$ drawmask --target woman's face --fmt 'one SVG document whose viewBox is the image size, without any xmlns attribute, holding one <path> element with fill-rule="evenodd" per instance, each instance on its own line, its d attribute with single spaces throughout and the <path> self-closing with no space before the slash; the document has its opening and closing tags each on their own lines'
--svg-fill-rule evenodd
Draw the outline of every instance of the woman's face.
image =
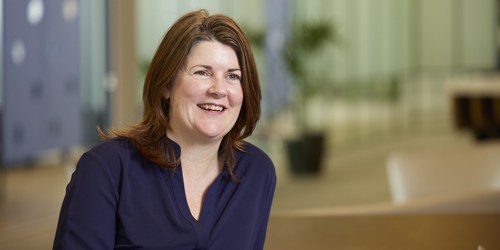
<svg viewBox="0 0 500 250">
<path fill-rule="evenodd" d="M 164 91 L 164 97 L 170 100 L 169 122 L 172 130 L 167 133 L 172 140 L 182 140 L 191 142 L 213 140 L 221 140 L 233 127 L 239 115 L 243 100 L 243 93 L 241 83 L 241 71 L 236 54 L 232 48 L 221 43 L 212 41 L 203 41 L 192 48 L 184 66 L 177 75 L 171 89 Z"/>
</svg>

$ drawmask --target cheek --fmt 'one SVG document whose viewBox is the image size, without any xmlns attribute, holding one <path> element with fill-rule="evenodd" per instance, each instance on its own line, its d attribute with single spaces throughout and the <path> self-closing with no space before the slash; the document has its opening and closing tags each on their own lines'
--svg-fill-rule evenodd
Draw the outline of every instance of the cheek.
<svg viewBox="0 0 500 250">
<path fill-rule="evenodd" d="M 243 100 L 243 92 L 241 86 L 239 86 L 230 90 L 230 99 L 229 99 L 231 106 L 236 107 L 241 107 Z"/>
<path fill-rule="evenodd" d="M 178 92 L 177 92 L 175 97 L 176 103 L 179 108 L 187 109 L 197 103 L 203 96 L 203 91 L 199 91 L 197 88 L 193 87 L 185 86 L 185 88 L 183 88 Z"/>
<path fill-rule="evenodd" d="M 184 86 L 183 90 L 183 94 L 187 99 L 194 100 L 203 99 L 206 95 L 210 87 L 210 85 L 205 81 L 190 81 Z"/>
</svg>

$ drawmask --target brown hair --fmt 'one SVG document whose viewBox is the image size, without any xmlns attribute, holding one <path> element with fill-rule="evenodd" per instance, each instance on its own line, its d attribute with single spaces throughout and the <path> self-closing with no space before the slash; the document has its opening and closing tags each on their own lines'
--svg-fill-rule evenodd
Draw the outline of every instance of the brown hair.
<svg viewBox="0 0 500 250">
<path fill-rule="evenodd" d="M 100 135 L 105 139 L 110 139 L 116 136 L 129 138 L 138 149 L 141 154 L 152 162 L 169 169 L 175 169 L 179 163 L 167 138 L 166 132 L 170 128 L 168 114 L 170 108 L 169 103 L 162 95 L 164 88 L 170 89 L 177 73 L 185 62 L 190 50 L 198 43 L 204 41 L 217 41 L 232 48 L 236 53 L 242 73 L 241 83 L 244 98 L 239 116 L 235 124 L 229 133 L 225 135 L 222 142 L 224 146 L 221 149 L 225 155 L 225 167 L 229 168 L 229 173 L 233 180 L 238 181 L 233 174 L 233 168 L 236 161 L 233 149 L 244 151 L 244 144 L 241 140 L 251 135 L 260 117 L 260 111 L 261 91 L 254 59 L 249 45 L 243 33 L 237 24 L 230 17 L 219 14 L 211 15 L 205 10 L 200 10 L 187 13 L 175 22 L 165 35 L 158 48 L 152 60 L 146 75 L 143 91 L 143 100 L 144 108 L 141 122 L 120 130 L 113 128 L 108 129 L 110 136 L 106 135 L 98 128 Z"/>
</svg>

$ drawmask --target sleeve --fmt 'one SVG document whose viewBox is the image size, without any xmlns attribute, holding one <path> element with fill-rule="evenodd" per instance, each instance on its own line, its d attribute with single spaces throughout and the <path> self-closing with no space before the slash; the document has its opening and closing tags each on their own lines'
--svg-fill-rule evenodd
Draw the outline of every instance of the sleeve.
<svg viewBox="0 0 500 250">
<path fill-rule="evenodd" d="M 259 249 L 259 250 L 263 249 L 265 241 L 268 223 L 272 204 L 273 199 L 276 185 L 276 175 L 273 170 L 273 173 L 268 184 L 268 190 L 264 208 L 263 211 L 260 224 L 257 235 L 256 241 L 254 247 L 254 249 Z"/>
<path fill-rule="evenodd" d="M 53 249 L 113 249 L 115 244 L 116 216 L 117 203 L 119 196 L 118 187 L 114 180 L 110 170 L 106 164 L 97 154 L 91 151 L 84 154 L 81 158 L 66 190 L 66 195 L 63 202 L 57 227 Z"/>
</svg>

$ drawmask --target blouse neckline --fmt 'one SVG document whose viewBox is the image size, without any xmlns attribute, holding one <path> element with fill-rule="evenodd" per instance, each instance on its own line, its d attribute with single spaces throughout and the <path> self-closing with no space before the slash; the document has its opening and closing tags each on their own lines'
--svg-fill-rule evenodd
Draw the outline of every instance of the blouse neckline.
<svg viewBox="0 0 500 250">
<path fill-rule="evenodd" d="M 197 248 L 202 249 L 208 247 L 210 233 L 209 229 L 213 227 L 213 219 L 215 216 L 215 211 L 217 196 L 217 192 L 219 184 L 224 175 L 227 170 L 223 170 L 209 187 L 205 195 L 200 214 L 199 220 L 196 220 L 191 213 L 187 200 L 185 190 L 182 171 L 182 164 L 181 160 L 179 164 L 174 170 L 168 171 L 163 171 L 164 175 L 166 183 L 170 182 L 174 195 L 175 201 L 184 219 L 190 223 L 196 233 Z M 173 148 L 177 158 L 180 158 L 181 154 L 181 148 L 177 143 L 169 138 L 169 140 Z"/>
</svg>

